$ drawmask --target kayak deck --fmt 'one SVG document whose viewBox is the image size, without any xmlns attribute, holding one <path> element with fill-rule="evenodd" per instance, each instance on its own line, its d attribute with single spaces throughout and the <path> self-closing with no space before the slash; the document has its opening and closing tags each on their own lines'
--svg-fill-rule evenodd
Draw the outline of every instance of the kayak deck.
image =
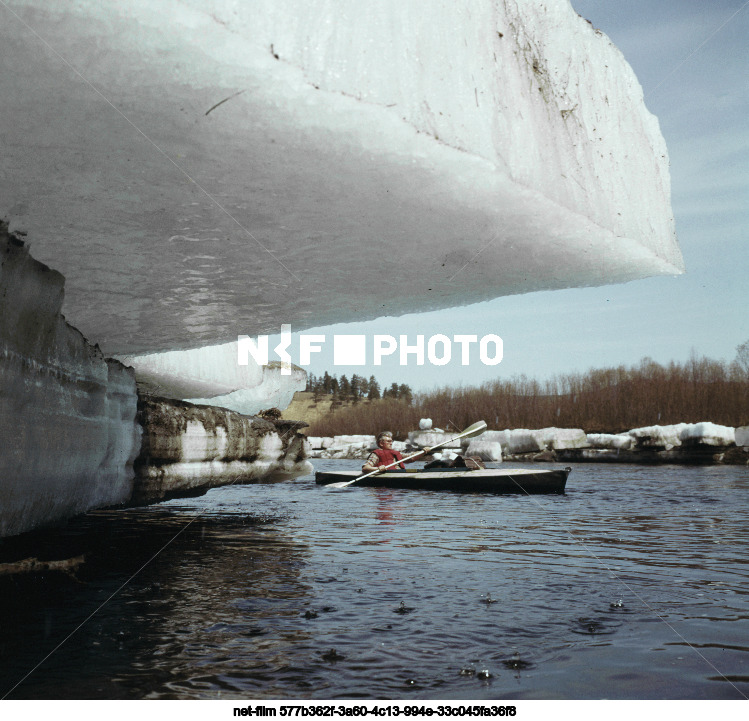
<svg viewBox="0 0 749 721">
<path fill-rule="evenodd" d="M 455 492 L 509 494 L 513 493 L 536 494 L 563 494 L 571 468 L 557 469 L 486 469 L 476 470 L 451 468 L 449 469 L 394 469 L 362 480 L 352 486 L 429 490 L 446 490 Z M 357 471 L 317 471 L 316 476 L 316 484 L 325 485 L 354 480 L 363 474 Z"/>
</svg>

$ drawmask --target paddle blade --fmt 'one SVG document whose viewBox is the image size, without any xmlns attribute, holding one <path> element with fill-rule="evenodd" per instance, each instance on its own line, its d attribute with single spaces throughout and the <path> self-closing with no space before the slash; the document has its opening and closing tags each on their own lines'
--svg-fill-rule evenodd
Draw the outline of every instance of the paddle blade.
<svg viewBox="0 0 749 721">
<path fill-rule="evenodd" d="M 484 432 L 487 428 L 487 424 L 483 421 L 479 421 L 470 426 L 461 433 L 459 437 L 474 437 Z"/>
</svg>

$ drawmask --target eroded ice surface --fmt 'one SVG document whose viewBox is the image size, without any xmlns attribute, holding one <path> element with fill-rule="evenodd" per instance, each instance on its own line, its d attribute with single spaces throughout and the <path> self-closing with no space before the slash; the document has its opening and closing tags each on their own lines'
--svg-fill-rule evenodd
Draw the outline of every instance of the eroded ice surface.
<svg viewBox="0 0 749 721">
<path fill-rule="evenodd" d="M 304 390 L 306 383 L 306 372 L 292 364 L 287 375 L 282 372 L 281 364 L 275 361 L 261 367 L 249 354 L 246 365 L 238 365 L 237 342 L 183 351 L 173 351 L 136 356 L 122 357 L 123 362 L 135 368 L 142 389 L 160 396 L 183 399 L 200 405 L 214 405 L 250 415 L 272 407 L 284 409 L 289 405 L 296 391 Z"/>
<path fill-rule="evenodd" d="M 277 333 L 282 322 L 296 329 L 470 303 L 508 293 L 620 281 L 683 269 L 671 212 L 667 152 L 655 118 L 645 109 L 637 79 L 616 47 L 574 12 L 566 0 L 445 3 L 261 0 L 241 4 L 227 0 L 132 0 L 127 3 L 51 3 L 41 0 L 16 0 L 6 9 L 0 29 L 6 69 L 0 76 L 3 171 L 0 175 L 0 213 L 28 232 L 35 256 L 66 275 L 65 316 L 108 354 L 132 355 L 226 343 L 241 334 Z M 388 258 L 388 279 L 371 273 L 371 259 Z M 189 362 L 174 369 L 178 376 L 193 372 Z"/>
<path fill-rule="evenodd" d="M 8 234 L 6 225 L 0 221 L 0 439 L 0 538 L 18 534 L 44 523 L 53 523 L 95 507 L 127 502 L 132 492 L 135 460 L 141 448 L 141 429 L 136 420 L 137 397 L 134 373 L 116 361 L 104 358 L 100 350 L 86 341 L 60 314 L 64 291 L 63 276 L 34 259 L 22 239 Z"/>
<path fill-rule="evenodd" d="M 658 425 L 632 429 L 628 433 L 640 447 L 663 447 L 667 448 L 677 447 L 690 442 L 716 446 L 727 446 L 735 443 L 735 429 L 709 422 L 702 422 L 693 424 L 684 423 L 662 426 Z"/>
<path fill-rule="evenodd" d="M 477 438 L 467 438 L 454 442 L 454 447 L 461 447 L 463 456 L 480 456 L 485 461 L 501 461 L 504 455 L 536 454 L 546 451 L 580 449 L 595 451 L 668 450 L 682 446 L 712 446 L 718 448 L 749 445 L 749 427 L 732 428 L 708 422 L 684 423 L 667 426 L 658 425 L 634 429 L 622 434 L 586 434 L 580 429 L 563 428 L 486 430 Z M 374 436 L 338 436 L 334 437 L 308 437 L 311 454 L 315 457 L 361 457 L 361 451 L 368 446 L 359 442 L 363 438 L 369 439 L 369 447 L 374 447 Z M 408 452 L 449 439 L 449 434 L 415 431 L 410 433 L 407 442 L 394 442 L 394 449 Z M 456 454 L 449 450 L 435 455 L 444 459 L 454 458 Z"/>
</svg>

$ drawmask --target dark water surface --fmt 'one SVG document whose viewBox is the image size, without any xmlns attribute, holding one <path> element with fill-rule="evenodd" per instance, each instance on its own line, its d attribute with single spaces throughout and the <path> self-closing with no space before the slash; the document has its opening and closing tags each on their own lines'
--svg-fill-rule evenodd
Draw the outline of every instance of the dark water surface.
<svg viewBox="0 0 749 721">
<path fill-rule="evenodd" d="M 15 698 L 498 699 L 683 698 L 740 699 L 749 696 L 749 467 L 646 467 L 582 464 L 574 466 L 565 496 L 493 496 L 354 488 L 336 491 L 315 486 L 311 477 L 281 484 L 219 488 L 204 496 L 140 509 L 95 512 L 39 538 L 63 557 L 86 550 L 86 563 L 75 576 L 53 582 L 27 579 L 2 585 L 0 641 L 0 695 Z M 353 461 L 316 461 L 320 468 L 354 468 Z"/>
</svg>

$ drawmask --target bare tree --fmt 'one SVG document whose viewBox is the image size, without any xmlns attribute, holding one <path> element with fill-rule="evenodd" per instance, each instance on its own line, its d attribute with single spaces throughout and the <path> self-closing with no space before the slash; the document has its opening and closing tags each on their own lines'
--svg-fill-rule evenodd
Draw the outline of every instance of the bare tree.
<svg viewBox="0 0 749 721">
<path fill-rule="evenodd" d="M 735 361 L 744 373 L 749 376 L 749 339 L 736 347 L 737 354 Z"/>
</svg>

